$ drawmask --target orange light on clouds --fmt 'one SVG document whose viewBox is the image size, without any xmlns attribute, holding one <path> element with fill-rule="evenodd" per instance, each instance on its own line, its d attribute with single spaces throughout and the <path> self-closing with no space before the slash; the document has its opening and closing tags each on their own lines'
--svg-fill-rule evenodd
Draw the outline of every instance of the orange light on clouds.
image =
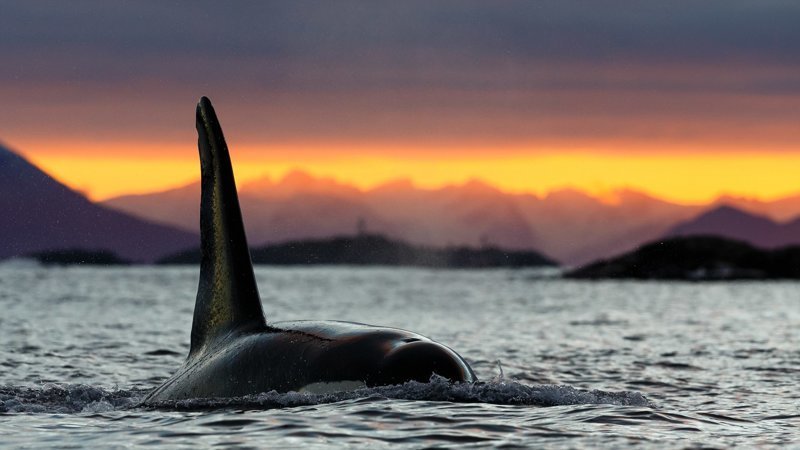
<svg viewBox="0 0 800 450">
<path fill-rule="evenodd" d="M 644 191 L 658 197 L 682 203 L 707 202 L 722 194 L 732 194 L 769 199 L 800 192 L 800 154 L 785 152 L 650 152 L 538 150 L 534 153 L 515 152 L 505 154 L 477 156 L 474 152 L 464 156 L 419 156 L 425 152 L 405 152 L 403 157 L 390 157 L 391 150 L 366 154 L 346 148 L 318 150 L 318 157 L 308 157 L 308 152 L 290 148 L 231 147 L 236 173 L 239 184 L 265 175 L 276 179 L 297 168 L 316 176 L 326 176 L 365 189 L 399 178 L 409 178 L 419 187 L 434 188 L 478 178 L 509 192 L 542 194 L 558 188 L 572 187 L 606 198 L 612 190 L 625 187 Z M 134 145 L 114 147 L 113 156 L 100 156 L 98 152 L 72 152 L 60 151 L 26 156 L 57 179 L 97 200 L 124 194 L 151 192 L 182 186 L 198 179 L 200 168 L 192 145 L 165 147 L 160 151 L 139 152 Z"/>
</svg>

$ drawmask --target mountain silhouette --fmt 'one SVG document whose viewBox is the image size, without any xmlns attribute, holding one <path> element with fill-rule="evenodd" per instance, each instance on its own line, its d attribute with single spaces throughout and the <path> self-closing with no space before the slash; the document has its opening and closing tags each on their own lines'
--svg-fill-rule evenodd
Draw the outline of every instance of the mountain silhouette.
<svg viewBox="0 0 800 450">
<path fill-rule="evenodd" d="M 430 190 L 418 189 L 409 183 L 392 183 L 364 192 L 332 180 L 315 178 L 295 170 L 276 182 L 266 179 L 241 184 L 240 199 L 249 239 L 256 245 L 299 239 L 318 238 L 353 234 L 360 222 L 371 232 L 380 233 L 423 245 L 483 245 L 488 243 L 510 249 L 535 249 L 536 240 L 513 198 L 484 183 L 472 181 L 462 186 Z M 187 206 L 187 202 L 195 205 L 200 186 L 194 183 L 184 187 L 152 194 L 121 196 L 104 201 L 105 205 L 148 219 L 171 224 L 188 230 L 196 226 L 198 214 Z"/>
<path fill-rule="evenodd" d="M 395 231 L 392 235 L 415 244 L 435 246 L 460 245 L 471 246 L 484 246 L 491 245 L 507 249 L 524 250 L 539 250 L 543 243 L 531 227 L 515 198 L 479 180 L 470 180 L 463 184 L 434 189 L 420 189 L 407 182 L 393 182 L 365 192 L 364 200 L 370 207 L 394 226 Z"/>
<path fill-rule="evenodd" d="M 791 221 L 780 223 L 765 216 L 749 213 L 727 205 L 723 205 L 704 213 L 691 220 L 678 224 L 667 233 L 666 237 L 702 235 L 713 235 L 741 241 L 764 248 L 775 248 L 800 243 L 800 218 Z"/>
<path fill-rule="evenodd" d="M 785 222 L 800 216 L 800 195 L 797 194 L 769 201 L 766 201 L 752 198 L 724 195 L 720 197 L 713 202 L 713 206 L 729 206 L 750 213 L 767 217 L 778 222 Z"/>
<path fill-rule="evenodd" d="M 574 189 L 561 189 L 550 193 L 543 198 L 527 195 L 518 196 L 517 200 L 527 219 L 543 243 L 541 250 L 568 265 L 573 266 L 633 249 L 646 242 L 661 236 L 676 224 L 695 214 L 699 207 L 680 205 L 657 199 L 642 193 L 629 190 L 615 191 L 615 203 L 607 203 Z"/>
<path fill-rule="evenodd" d="M 296 169 L 286 174 L 280 181 L 276 182 L 267 177 L 244 183 L 240 190 L 256 197 L 265 199 L 288 198 L 300 193 L 306 194 L 327 195 L 343 198 L 357 198 L 362 192 L 352 186 L 338 182 L 331 178 L 315 177 Z"/>
<path fill-rule="evenodd" d="M 276 181 L 267 177 L 240 184 L 239 192 L 248 235 L 254 246 L 308 239 L 320 239 L 366 232 L 381 234 L 416 245 L 484 247 L 538 251 L 568 266 L 577 266 L 632 250 L 645 243 L 663 237 L 693 235 L 713 235 L 741 240 L 764 248 L 800 243 L 800 218 L 786 222 L 793 211 L 800 211 L 800 195 L 769 201 L 724 196 L 707 206 L 674 204 L 631 189 L 618 190 L 602 200 L 575 189 L 560 189 L 543 196 L 507 193 L 478 179 L 434 189 L 419 188 L 410 179 L 397 179 L 364 191 L 331 178 L 313 176 L 296 169 Z M 0 258 L 34 252 L 70 248 L 113 251 L 123 258 L 135 261 L 149 261 L 197 245 L 199 183 L 148 194 L 119 196 L 95 205 L 6 148 L 0 147 L 0 186 L 6 194 L 0 200 L 0 208 L 7 213 L 0 221 L 0 231 L 10 238 L 0 245 Z"/>
<path fill-rule="evenodd" d="M 691 234 L 717 235 L 745 241 L 760 246 L 772 247 L 798 242 L 799 221 L 775 222 L 774 217 L 790 217 L 789 212 L 800 209 L 800 195 L 767 201 L 722 196 L 708 205 L 680 205 L 629 189 L 617 190 L 602 200 L 575 189 L 560 189 L 543 196 L 507 193 L 476 178 L 461 184 L 432 189 L 420 188 L 408 179 L 397 179 L 367 190 L 360 190 L 348 184 L 294 170 L 278 180 L 265 178 L 240 184 L 240 198 L 249 237 L 254 245 L 274 244 L 292 240 L 315 239 L 354 234 L 359 224 L 365 224 L 367 230 L 417 245 L 440 246 L 495 246 L 508 249 L 538 251 L 568 266 L 577 266 L 632 250 L 647 242 L 664 237 Z M 104 201 L 106 205 L 145 219 L 169 224 L 190 231 L 195 230 L 199 219 L 196 203 L 200 184 L 194 183 L 184 187 L 150 194 L 122 196 Z M 742 208 L 719 204 L 726 199 L 746 206 Z M 765 211 L 764 216 L 749 211 Z"/>
<path fill-rule="evenodd" d="M 663 235 L 674 225 L 695 215 L 700 207 L 673 204 L 632 190 L 617 191 L 615 204 L 605 203 L 578 190 L 562 189 L 543 197 L 527 194 L 508 194 L 478 179 L 434 189 L 419 188 L 407 179 L 394 180 L 364 191 L 328 178 L 319 178 L 296 170 L 277 180 L 266 178 L 240 184 L 239 192 L 248 235 L 254 246 L 300 239 L 313 239 L 354 234 L 358 223 L 366 224 L 367 231 L 382 234 L 417 245 L 440 246 L 493 246 L 515 250 L 536 250 L 571 266 L 627 250 Z M 199 219 L 196 206 L 200 185 L 194 183 L 181 188 L 151 194 L 122 196 L 104 201 L 106 205 L 146 219 L 194 230 Z"/>
<path fill-rule="evenodd" d="M 155 224 L 93 203 L 82 195 L 61 184 L 21 156 L 0 145 L 0 190 L 4 193 L 0 197 L 0 235 L 4 236 L 0 244 L 0 258 L 23 255 L 45 251 L 65 249 L 105 250 L 132 261 L 153 261 L 163 256 L 196 245 L 200 241 L 196 234 L 167 226 Z"/>
<path fill-rule="evenodd" d="M 360 200 L 362 193 L 354 188 L 338 187 L 330 192 L 325 189 L 332 186 L 326 182 L 304 184 L 299 181 L 308 176 L 299 172 L 292 172 L 282 180 L 274 182 L 266 178 L 239 185 L 239 198 L 248 239 L 254 245 L 283 242 L 296 239 L 309 239 L 352 234 L 356 232 L 358 223 L 365 223 L 370 230 L 391 234 L 393 228 Z M 197 229 L 199 221 L 198 203 L 200 196 L 200 183 L 192 183 L 179 188 L 149 194 L 121 196 L 107 200 L 102 204 L 142 218 L 172 225 L 185 230 Z"/>
</svg>

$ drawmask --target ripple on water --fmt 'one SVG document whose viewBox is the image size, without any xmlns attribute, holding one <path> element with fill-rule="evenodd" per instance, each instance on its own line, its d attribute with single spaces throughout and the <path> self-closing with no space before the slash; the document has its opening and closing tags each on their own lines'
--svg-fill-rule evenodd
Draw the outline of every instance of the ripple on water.
<svg viewBox="0 0 800 450">
<path fill-rule="evenodd" d="M 197 399 L 161 402 L 148 408 L 171 410 L 196 410 L 256 408 L 263 409 L 305 406 L 335 403 L 346 401 L 370 401 L 392 399 L 428 402 L 481 403 L 503 405 L 545 406 L 591 404 L 606 404 L 636 406 L 651 406 L 650 402 L 640 393 L 631 391 L 609 392 L 596 390 L 588 391 L 561 385 L 527 385 L 513 381 L 501 381 L 453 384 L 443 378 L 434 376 L 429 383 L 409 382 L 401 385 L 370 388 L 329 394 L 285 393 L 271 392 L 235 398 L 217 399 Z M 129 409 L 138 406 L 146 391 L 142 389 L 112 390 L 81 384 L 72 385 L 50 384 L 40 388 L 0 386 L 0 412 L 33 412 L 78 413 Z"/>
<path fill-rule="evenodd" d="M 540 277 L 528 271 L 467 271 L 361 268 L 255 268 L 269 320 L 319 319 L 348 320 L 410 329 L 451 345 L 466 357 L 484 384 L 456 387 L 437 382 L 323 396 L 272 393 L 232 400 L 199 400 L 153 408 L 137 407 L 148 391 L 173 373 L 187 354 L 198 268 L 155 267 L 42 269 L 0 268 L 0 421 L 2 444 L 12 448 L 32 445 L 109 447 L 120 444 L 195 448 L 199 446 L 360 447 L 403 443 L 408 447 L 504 446 L 510 448 L 556 443 L 571 447 L 617 447 L 633 443 L 655 447 L 780 445 L 797 441 L 800 422 L 796 384 L 800 366 L 800 310 L 797 306 L 798 283 L 736 283 L 582 282 Z M 500 376 L 499 358 L 507 378 Z"/>
</svg>

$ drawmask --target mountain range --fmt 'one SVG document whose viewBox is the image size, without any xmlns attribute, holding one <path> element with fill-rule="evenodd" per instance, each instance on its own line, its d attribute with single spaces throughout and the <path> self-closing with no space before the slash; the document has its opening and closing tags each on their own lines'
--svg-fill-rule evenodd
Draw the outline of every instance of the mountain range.
<svg viewBox="0 0 800 450">
<path fill-rule="evenodd" d="M 633 190 L 616 190 L 612 199 L 599 199 L 574 189 L 560 189 L 543 196 L 507 193 L 479 180 L 433 189 L 418 188 L 410 180 L 400 179 L 364 191 L 330 178 L 315 177 L 301 171 L 294 171 L 277 180 L 263 178 L 239 184 L 240 199 L 250 244 L 256 246 L 297 240 L 349 236 L 366 232 L 380 234 L 416 245 L 445 246 L 497 247 L 512 250 L 536 250 L 566 265 L 575 266 L 630 251 L 647 242 L 667 237 L 693 235 L 716 235 L 740 240 L 762 247 L 774 247 L 800 242 L 800 195 L 769 201 L 724 196 L 708 205 L 683 205 L 661 200 Z M 113 251 L 121 257 L 135 261 L 151 261 L 197 245 L 198 237 L 200 187 L 198 182 L 161 192 L 117 197 L 96 204 L 63 185 L 14 152 L 0 146 L 0 187 L 4 193 L 0 198 L 0 232 L 5 238 L 0 244 L 0 258 L 48 250 L 75 248 Z"/>
<path fill-rule="evenodd" d="M 531 195 L 508 194 L 478 180 L 436 189 L 421 189 L 408 180 L 398 180 L 364 191 L 328 178 L 318 178 L 294 170 L 279 180 L 266 178 L 242 184 L 238 190 L 249 239 L 254 246 L 291 240 L 353 234 L 359 224 L 364 224 L 368 231 L 421 245 L 441 246 L 445 245 L 492 246 L 516 250 L 534 249 L 567 264 L 579 264 L 610 252 L 623 251 L 665 233 L 673 225 L 692 216 L 698 209 L 669 203 L 632 191 L 619 191 L 617 204 L 609 205 L 576 190 L 560 190 L 542 198 Z M 121 196 L 104 201 L 104 205 L 151 220 L 191 230 L 196 229 L 199 218 L 198 210 L 199 184 L 194 183 L 183 187 L 151 194 Z"/>
<path fill-rule="evenodd" d="M 479 180 L 433 189 L 418 188 L 409 180 L 396 180 L 364 191 L 330 178 L 315 177 L 300 171 L 294 171 L 277 180 L 265 178 L 241 184 L 239 189 L 248 235 L 255 246 L 292 240 L 354 234 L 359 223 L 373 232 L 421 245 L 461 245 L 484 246 L 489 244 L 508 249 L 535 249 L 567 265 L 575 266 L 629 251 L 644 243 L 664 237 L 697 233 L 727 236 L 758 245 L 772 246 L 800 241 L 800 231 L 776 221 L 800 214 L 800 195 L 769 202 L 727 196 L 707 205 L 679 205 L 627 189 L 616 191 L 611 201 L 604 201 L 573 189 L 562 189 L 543 196 L 506 193 Z M 122 196 L 104 201 L 105 205 L 142 217 L 190 230 L 197 229 L 199 184 L 193 183 L 184 187 L 151 194 Z M 742 217 L 769 223 L 783 230 L 769 238 L 760 233 L 771 228 L 748 227 Z M 739 215 L 727 217 L 734 210 Z"/>
<path fill-rule="evenodd" d="M 156 224 L 107 207 L 93 203 L 83 196 L 57 181 L 19 155 L 0 145 L 0 237 L 0 259 L 43 251 L 61 249 L 109 250 L 128 260 L 148 262 L 186 248 L 196 246 L 200 240 L 197 234 L 170 226 Z"/>
</svg>

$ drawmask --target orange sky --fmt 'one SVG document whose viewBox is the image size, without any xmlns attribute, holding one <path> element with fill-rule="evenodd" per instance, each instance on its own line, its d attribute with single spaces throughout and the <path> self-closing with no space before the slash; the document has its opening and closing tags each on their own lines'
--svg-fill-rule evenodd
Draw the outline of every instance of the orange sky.
<svg viewBox="0 0 800 450">
<path fill-rule="evenodd" d="M 437 2 L 209 2 L 200 7 L 184 2 L 87 2 L 6 2 L 0 15 L 0 140 L 67 184 L 99 200 L 126 193 L 141 193 L 180 186 L 198 178 L 194 106 L 201 94 L 212 99 L 222 122 L 240 182 L 266 175 L 276 178 L 295 168 L 366 188 L 397 178 L 408 178 L 427 188 L 478 178 L 508 191 L 541 193 L 568 186 L 603 195 L 617 188 L 632 188 L 680 203 L 706 202 L 723 193 L 769 199 L 800 191 L 800 3 L 775 0 L 713 0 L 675 5 L 671 2 L 565 2 L 560 0 L 480 2 L 442 0 Z"/>
<path fill-rule="evenodd" d="M 10 106 L 0 110 L 1 139 L 60 180 L 98 200 L 129 193 L 143 193 L 176 187 L 198 179 L 194 108 L 198 92 L 210 92 L 231 148 L 238 180 L 245 181 L 265 175 L 276 178 L 295 168 L 365 188 L 398 178 L 409 178 L 422 187 L 436 187 L 477 177 L 506 191 L 540 193 L 569 186 L 600 195 L 618 188 L 631 188 L 680 203 L 708 202 L 722 193 L 768 199 L 800 192 L 800 93 L 746 92 L 737 87 L 790 79 L 800 70 L 741 67 L 720 79 L 707 65 L 695 64 L 690 68 L 655 71 L 650 67 L 604 72 L 585 66 L 552 67 L 552 79 L 586 73 L 610 85 L 551 90 L 539 88 L 507 90 L 504 86 L 473 90 L 444 87 L 438 90 L 412 87 L 321 91 L 317 89 L 283 92 L 250 86 L 213 89 L 201 86 L 161 86 L 149 80 L 95 85 L 90 83 L 0 85 L 0 95 Z M 637 75 L 660 86 L 651 90 L 628 86 Z M 688 80 L 703 81 L 686 89 L 670 89 Z M 732 86 L 715 92 L 716 83 Z"/>
<path fill-rule="evenodd" d="M 472 150 L 464 156 L 424 156 L 424 151 L 404 152 L 397 149 L 385 148 L 378 152 L 365 152 L 352 146 L 341 148 L 241 147 L 231 147 L 237 178 L 240 183 L 266 175 L 275 179 L 294 169 L 300 169 L 317 176 L 328 176 L 364 189 L 398 178 L 409 178 L 421 187 L 437 187 L 478 178 L 509 192 L 526 192 L 540 194 L 559 188 L 572 187 L 602 196 L 618 188 L 631 188 L 680 203 L 698 203 L 710 201 L 723 193 L 769 199 L 800 192 L 800 154 L 789 152 L 729 152 L 725 153 L 672 151 L 650 152 L 613 151 L 604 149 L 575 149 L 570 151 L 539 149 L 535 152 L 511 151 L 503 153 Z M 80 144 L 80 151 L 56 148 L 49 142 L 47 152 L 25 154 L 28 158 L 61 181 L 97 200 L 129 193 L 142 193 L 172 188 L 197 180 L 199 169 L 193 144 L 143 148 L 141 144 Z M 411 156 L 392 157 L 392 153 Z M 299 153 L 303 158 L 291 158 Z"/>
</svg>

